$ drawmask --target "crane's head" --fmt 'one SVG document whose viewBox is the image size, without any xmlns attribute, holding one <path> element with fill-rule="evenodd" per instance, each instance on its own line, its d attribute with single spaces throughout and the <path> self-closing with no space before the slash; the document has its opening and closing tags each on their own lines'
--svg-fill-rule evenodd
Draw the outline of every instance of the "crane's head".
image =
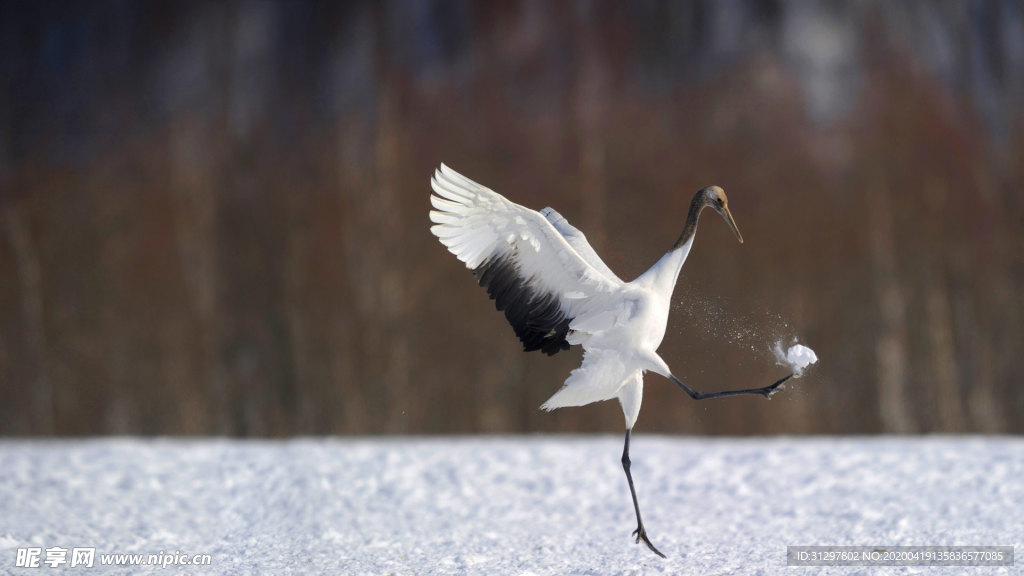
<svg viewBox="0 0 1024 576">
<path fill-rule="evenodd" d="M 702 204 L 713 209 L 722 216 L 735 234 L 740 243 L 743 243 L 743 238 L 728 208 L 728 200 L 724 191 L 720 186 L 709 186 L 700 190 L 699 195 Z"/>
</svg>

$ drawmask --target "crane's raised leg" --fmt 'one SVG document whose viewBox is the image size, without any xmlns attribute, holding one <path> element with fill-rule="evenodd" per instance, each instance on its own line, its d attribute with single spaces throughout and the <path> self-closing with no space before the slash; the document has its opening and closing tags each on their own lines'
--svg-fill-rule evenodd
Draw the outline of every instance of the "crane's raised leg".
<svg viewBox="0 0 1024 576">
<path fill-rule="evenodd" d="M 772 394 L 776 392 L 779 386 L 794 376 L 793 373 L 777 381 L 773 384 L 765 387 L 760 388 L 714 392 L 699 392 L 689 387 L 673 375 L 670 375 L 670 379 L 675 383 L 694 400 L 699 400 L 751 394 L 758 394 L 770 399 Z"/>
<path fill-rule="evenodd" d="M 636 544 L 642 540 L 653 552 L 665 559 L 665 557 L 651 542 L 648 537 L 642 520 L 634 485 L 630 470 L 629 447 L 631 428 L 627 428 L 625 435 L 624 451 L 621 459 L 631 494 L 635 510 L 638 523 L 638 527 L 633 533 L 636 537 Z"/>
</svg>

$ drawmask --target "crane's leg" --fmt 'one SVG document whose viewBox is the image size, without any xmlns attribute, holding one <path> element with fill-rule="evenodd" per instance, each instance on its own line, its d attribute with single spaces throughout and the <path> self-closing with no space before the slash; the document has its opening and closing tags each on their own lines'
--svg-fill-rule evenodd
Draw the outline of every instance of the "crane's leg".
<svg viewBox="0 0 1024 576">
<path fill-rule="evenodd" d="M 699 392 L 689 387 L 673 375 L 670 375 L 670 379 L 675 383 L 694 400 L 699 400 L 751 394 L 760 394 L 766 398 L 770 398 L 772 394 L 776 392 L 779 386 L 794 376 L 794 374 L 790 374 L 771 385 L 760 388 L 737 390 L 714 392 Z"/>
<path fill-rule="evenodd" d="M 633 481 L 630 470 L 629 447 L 631 428 L 627 428 L 625 435 L 625 443 L 621 461 L 625 472 L 635 510 L 638 523 L 638 527 L 633 533 L 636 537 L 636 544 L 643 540 L 650 550 L 665 559 L 665 556 L 652 544 L 647 535 L 643 524 Z"/>
</svg>

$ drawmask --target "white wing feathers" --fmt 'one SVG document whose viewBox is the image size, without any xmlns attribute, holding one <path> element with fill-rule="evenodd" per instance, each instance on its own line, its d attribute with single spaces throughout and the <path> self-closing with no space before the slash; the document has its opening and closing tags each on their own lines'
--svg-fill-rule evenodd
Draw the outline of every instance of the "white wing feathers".
<svg viewBox="0 0 1024 576">
<path fill-rule="evenodd" d="M 602 312 L 604 307 L 615 308 L 615 299 L 609 297 L 624 285 L 596 256 L 581 233 L 558 216 L 559 226 L 573 237 L 572 241 L 540 213 L 509 201 L 497 193 L 459 174 L 442 164 L 431 180 L 432 194 L 431 230 L 449 250 L 472 270 L 510 322 L 527 350 L 541 349 L 549 354 L 568 348 L 566 337 L 574 319 L 582 320 L 589 315 Z M 581 255 L 577 247 L 592 255 L 590 260 Z"/>
<path fill-rule="evenodd" d="M 570 246 L 590 265 L 611 279 L 622 282 L 617 276 L 603 261 L 590 245 L 583 233 L 572 225 L 559 213 L 553 208 L 547 207 L 539 211 L 565 239 Z"/>
</svg>

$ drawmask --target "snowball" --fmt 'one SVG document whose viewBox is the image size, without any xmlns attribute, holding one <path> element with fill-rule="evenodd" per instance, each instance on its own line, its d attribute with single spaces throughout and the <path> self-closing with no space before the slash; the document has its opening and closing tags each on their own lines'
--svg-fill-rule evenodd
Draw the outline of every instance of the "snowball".
<svg viewBox="0 0 1024 576">
<path fill-rule="evenodd" d="M 781 341 L 775 344 L 774 352 L 777 360 L 781 364 L 790 366 L 794 373 L 794 378 L 799 378 L 808 366 L 817 362 L 818 358 L 815 352 L 811 349 L 800 344 L 796 344 L 790 347 L 783 353 Z"/>
</svg>

